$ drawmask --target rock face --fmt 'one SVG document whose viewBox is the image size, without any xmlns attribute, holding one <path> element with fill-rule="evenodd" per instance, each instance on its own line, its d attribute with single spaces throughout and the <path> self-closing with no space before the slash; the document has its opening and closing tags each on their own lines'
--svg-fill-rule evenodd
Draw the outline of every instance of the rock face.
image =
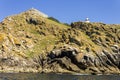
<svg viewBox="0 0 120 80">
<path fill-rule="evenodd" d="M 64 24 L 53 21 L 45 16 L 41 15 L 39 11 L 35 9 L 31 9 L 29 10 L 21 13 L 17 15 L 6 17 L 0 24 L 0 71 L 3 72 L 43 72 L 47 73 L 51 72 L 60 73 L 70 73 L 77 74 L 75 73 L 92 74 L 116 74 L 120 73 L 120 25 L 111 25 L 100 23 L 95 23 L 75 22 L 70 24 L 72 25 L 64 25 Z"/>
<path fill-rule="evenodd" d="M 64 73 L 62 72 L 69 73 L 70 73 L 71 70 L 71 73 L 81 73 L 86 74 L 84 73 L 91 74 L 102 74 L 119 73 L 120 65 L 120 54 L 111 54 L 108 52 L 103 50 L 101 53 L 96 53 L 96 56 L 94 56 L 90 54 L 84 54 L 80 52 L 79 52 L 75 49 L 69 49 L 71 48 L 67 49 L 66 48 L 64 49 L 54 50 L 48 54 L 46 62 L 43 66 L 43 73 L 45 69 L 46 71 L 44 72 L 53 72 L 60 73 L 58 72 Z"/>
</svg>

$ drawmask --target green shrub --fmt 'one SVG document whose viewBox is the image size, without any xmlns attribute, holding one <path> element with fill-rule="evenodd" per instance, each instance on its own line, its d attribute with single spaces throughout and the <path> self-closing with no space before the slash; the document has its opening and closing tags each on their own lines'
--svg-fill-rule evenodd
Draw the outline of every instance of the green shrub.
<svg viewBox="0 0 120 80">
<path fill-rule="evenodd" d="M 53 17 L 52 17 L 47 18 L 56 22 L 60 23 L 61 22 Z"/>
<path fill-rule="evenodd" d="M 67 23 L 62 23 L 67 26 L 71 26 L 71 25 Z"/>
</svg>

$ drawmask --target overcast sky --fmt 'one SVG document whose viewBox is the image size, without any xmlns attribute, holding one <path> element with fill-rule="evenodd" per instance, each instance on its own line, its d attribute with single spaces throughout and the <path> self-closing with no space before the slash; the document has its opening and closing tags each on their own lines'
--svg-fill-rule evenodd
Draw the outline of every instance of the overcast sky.
<svg viewBox="0 0 120 80">
<path fill-rule="evenodd" d="M 54 17 L 60 21 L 66 23 L 70 23 L 76 21 L 85 21 L 83 20 L 87 17 L 91 19 L 89 20 L 92 22 L 101 22 L 111 24 L 120 24 L 120 0 L 1 0 L 0 3 L 0 21 L 1 21 L 7 16 L 20 13 L 33 7 L 50 16 Z"/>
</svg>

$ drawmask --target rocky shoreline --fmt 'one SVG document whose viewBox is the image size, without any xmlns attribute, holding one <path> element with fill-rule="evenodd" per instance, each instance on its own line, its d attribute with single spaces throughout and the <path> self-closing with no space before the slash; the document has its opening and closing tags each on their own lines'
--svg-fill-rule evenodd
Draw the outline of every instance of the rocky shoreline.
<svg viewBox="0 0 120 80">
<path fill-rule="evenodd" d="M 33 60 L 29 60 L 25 61 L 26 60 L 21 61 L 21 64 L 19 60 L 17 64 L 16 58 L 10 59 L 8 61 L 8 57 L 5 61 L 5 59 L 2 59 L 0 63 L 3 63 L 0 68 L 1 72 L 9 73 L 10 72 L 15 73 L 24 72 L 47 73 L 62 73 L 79 74 L 120 74 L 120 60 L 120 55 L 119 53 L 113 54 L 111 54 L 104 50 L 100 53 L 96 53 L 96 56 L 95 56 L 88 54 L 83 54 L 82 52 L 78 52 L 76 49 L 69 47 L 71 48 L 69 48 L 63 47 L 65 48 L 58 49 L 51 51 L 47 56 L 45 60 L 42 56 L 41 54 L 38 58 L 34 58 Z M 20 64 L 22 65 L 17 65 Z M 4 66 L 5 65 L 7 66 Z"/>
<path fill-rule="evenodd" d="M 51 53 L 50 52 L 48 63 L 47 61 L 47 65 L 48 67 L 44 66 L 46 67 L 43 68 L 47 67 L 45 68 L 48 69 L 50 68 L 50 71 L 51 69 L 50 67 L 52 67 L 53 70 L 52 71 L 55 71 L 56 69 L 56 73 L 58 70 L 58 72 L 62 71 L 58 69 L 59 65 L 61 67 L 64 69 L 66 69 L 66 70 L 78 73 L 82 73 L 95 74 L 111 74 L 115 73 L 118 74 L 120 73 L 119 68 L 120 70 L 120 54 L 111 54 L 106 51 L 103 50 L 101 53 L 100 55 L 100 53 L 96 53 L 96 56 L 95 56 L 88 54 L 83 54 L 78 52 L 74 49 L 71 50 L 71 49 L 66 50 L 64 49 L 60 50 L 56 50 Z"/>
</svg>

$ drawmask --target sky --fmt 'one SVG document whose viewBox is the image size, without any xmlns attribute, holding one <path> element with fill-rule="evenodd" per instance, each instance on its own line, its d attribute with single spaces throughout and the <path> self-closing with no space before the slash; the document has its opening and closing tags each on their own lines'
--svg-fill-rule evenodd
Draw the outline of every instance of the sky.
<svg viewBox="0 0 120 80">
<path fill-rule="evenodd" d="M 79 21 L 84 21 L 87 17 L 89 18 L 91 22 L 100 22 L 108 24 L 120 24 L 120 0 L 0 0 L 0 22 L 6 17 L 12 15 L 20 13 L 27 10 L 31 8 L 35 8 L 46 14 L 51 17 L 53 17 L 57 19 L 61 22 L 65 23 L 69 23 Z"/>
</svg>

